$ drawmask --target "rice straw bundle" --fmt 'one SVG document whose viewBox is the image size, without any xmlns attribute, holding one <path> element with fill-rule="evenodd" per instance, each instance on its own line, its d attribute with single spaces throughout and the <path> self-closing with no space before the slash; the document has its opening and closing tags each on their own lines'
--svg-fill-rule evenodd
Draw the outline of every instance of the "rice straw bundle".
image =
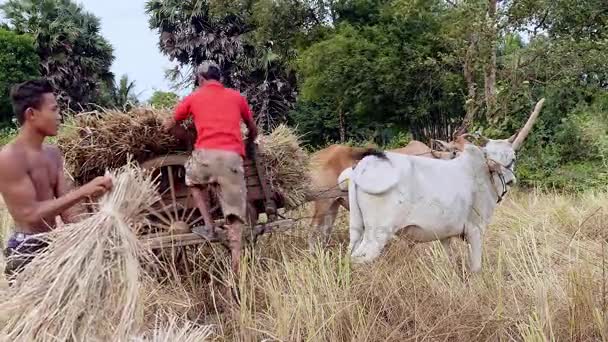
<svg viewBox="0 0 608 342">
<path fill-rule="evenodd" d="M 98 212 L 77 223 L 65 226 L 50 233 L 48 237 L 50 246 L 31 262 L 17 278 L 14 286 L 8 290 L 7 295 L 0 304 L 0 321 L 5 321 L 1 331 L 1 338 L 13 341 L 81 341 L 85 340 L 126 341 L 139 332 L 143 315 L 143 308 L 139 294 L 139 282 L 143 274 L 138 260 L 149 256 L 141 249 L 135 233 L 144 222 L 148 207 L 157 201 L 157 193 L 151 178 L 129 163 L 112 175 L 114 182 L 113 190 L 101 198 Z"/>
<path fill-rule="evenodd" d="M 309 167 L 309 160 L 308 155 L 304 149 L 300 146 L 300 140 L 293 130 L 285 125 L 279 125 L 268 135 L 261 135 L 259 138 L 261 160 L 266 170 L 266 174 L 273 190 L 281 194 L 285 199 L 287 208 L 292 208 L 302 204 L 305 200 L 307 186 L 310 184 L 307 171 Z"/>
<path fill-rule="evenodd" d="M 57 141 L 64 154 L 68 168 L 77 183 L 81 184 L 104 173 L 107 168 L 116 168 L 126 164 L 127 155 L 132 155 L 137 162 L 172 153 L 187 153 L 196 135 L 192 123 L 184 123 L 179 130 L 180 140 L 162 130 L 162 121 L 171 113 L 147 108 L 137 108 L 127 113 L 115 111 L 95 112 L 79 114 L 61 133 Z M 272 190 L 283 196 L 288 207 L 296 206 L 304 202 L 304 187 L 309 183 L 306 174 L 308 159 L 307 153 L 300 147 L 299 137 L 288 126 L 280 125 L 268 135 L 260 135 L 260 152 Z M 241 132 L 246 137 L 247 131 L 245 126 L 241 124 Z"/>
<path fill-rule="evenodd" d="M 65 156 L 66 163 L 75 180 L 80 184 L 84 183 L 104 173 L 107 168 L 117 168 L 126 164 L 129 154 L 137 161 L 172 152 L 188 150 L 188 146 L 184 146 L 184 142 L 177 139 L 171 134 L 162 131 L 162 121 L 171 113 L 145 108 L 137 108 L 130 112 L 110 111 L 92 112 L 79 114 L 70 122 L 58 137 L 57 143 Z"/>
</svg>

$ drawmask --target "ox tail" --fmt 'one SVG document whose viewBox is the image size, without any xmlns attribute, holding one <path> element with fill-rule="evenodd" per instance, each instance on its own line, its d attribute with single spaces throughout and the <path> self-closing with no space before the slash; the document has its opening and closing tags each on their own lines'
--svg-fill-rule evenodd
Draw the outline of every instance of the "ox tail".
<svg viewBox="0 0 608 342">
<path fill-rule="evenodd" d="M 362 240 L 364 232 L 364 225 L 363 214 L 359 205 L 357 192 L 358 192 L 357 186 L 354 181 L 350 181 L 348 184 L 349 218 L 349 250 L 351 254 L 355 252 Z M 350 168 L 344 171 L 343 174 L 348 170 L 353 171 Z"/>
<path fill-rule="evenodd" d="M 393 188 L 398 184 L 400 175 L 400 170 L 396 167 L 388 156 L 382 153 L 380 157 L 365 158 L 358 163 L 350 175 L 348 175 L 349 183 L 356 183 L 359 189 L 367 194 L 380 195 L 388 191 Z"/>
<path fill-rule="evenodd" d="M 364 148 L 352 148 L 350 155 L 353 160 L 361 160 L 366 157 L 369 156 L 374 156 L 383 159 L 387 159 L 385 152 L 377 148 L 373 147 L 366 147 Z"/>
</svg>

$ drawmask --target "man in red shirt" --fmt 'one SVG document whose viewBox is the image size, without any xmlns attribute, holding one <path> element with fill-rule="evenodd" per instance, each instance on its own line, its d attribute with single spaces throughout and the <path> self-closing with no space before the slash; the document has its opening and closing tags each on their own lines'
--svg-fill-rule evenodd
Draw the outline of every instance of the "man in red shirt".
<svg viewBox="0 0 608 342">
<path fill-rule="evenodd" d="M 246 186 L 244 174 L 243 160 L 245 156 L 245 147 L 241 133 L 241 119 L 247 125 L 251 142 L 257 137 L 257 129 L 250 109 L 245 98 L 236 90 L 226 88 L 220 83 L 221 73 L 219 67 L 211 62 L 205 62 L 197 68 L 198 89 L 184 99 L 176 108 L 174 116 L 164 123 L 165 130 L 169 130 L 175 126 L 178 121 L 185 120 L 192 114 L 197 133 L 195 149 L 186 165 L 186 185 L 191 189 L 193 197 L 205 220 L 205 228 L 201 231 L 193 230 L 202 235 L 215 234 L 213 220 L 208 216 L 207 193 L 201 187 L 211 183 L 217 183 L 220 187 L 220 201 L 226 222 L 233 269 L 237 273 L 240 257 L 242 228 L 246 215 Z"/>
</svg>

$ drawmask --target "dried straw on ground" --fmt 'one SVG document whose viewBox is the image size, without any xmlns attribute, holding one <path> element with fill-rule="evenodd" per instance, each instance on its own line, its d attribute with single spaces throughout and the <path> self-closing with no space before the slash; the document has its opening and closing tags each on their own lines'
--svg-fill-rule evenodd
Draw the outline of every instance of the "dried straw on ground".
<svg viewBox="0 0 608 342">
<path fill-rule="evenodd" d="M 183 125 L 180 140 L 161 129 L 163 119 L 171 114 L 168 112 L 145 108 L 138 108 L 129 112 L 109 111 L 85 113 L 78 115 L 68 123 L 58 138 L 58 144 L 65 155 L 66 163 L 71 174 L 77 182 L 81 184 L 103 174 L 107 168 L 117 168 L 125 164 L 128 155 L 132 155 L 136 161 L 141 162 L 154 157 L 174 153 L 187 153 L 195 136 L 192 125 Z M 287 206 L 296 206 L 304 201 L 304 187 L 310 183 L 304 174 L 308 167 L 308 155 L 300 145 L 299 137 L 288 126 L 280 125 L 268 135 L 260 135 L 259 140 L 260 154 L 273 190 L 285 197 Z"/>
<path fill-rule="evenodd" d="M 154 330 L 146 333 L 141 337 L 133 338 L 131 342 L 172 342 L 176 341 L 183 342 L 202 342 L 208 340 L 210 340 L 213 333 L 213 327 L 209 325 L 201 326 L 185 319 L 181 319 L 173 315 L 159 315 L 157 318 Z"/>
<path fill-rule="evenodd" d="M 0 305 L 1 338 L 13 341 L 50 341 L 85 340 L 126 341 L 136 334 L 142 323 L 143 309 L 139 295 L 139 282 L 143 274 L 139 262 L 146 254 L 140 247 L 135 232 L 143 222 L 148 207 L 157 200 L 156 190 L 151 179 L 130 163 L 113 174 L 115 188 L 100 200 L 98 212 L 77 223 L 60 228 L 49 235 L 50 247 L 25 268 Z"/>
</svg>

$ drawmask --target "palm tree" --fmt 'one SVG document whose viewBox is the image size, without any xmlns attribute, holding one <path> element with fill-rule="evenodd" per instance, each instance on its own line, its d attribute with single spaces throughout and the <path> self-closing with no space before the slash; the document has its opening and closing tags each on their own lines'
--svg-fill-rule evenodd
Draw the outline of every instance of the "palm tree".
<svg viewBox="0 0 608 342">
<path fill-rule="evenodd" d="M 87 106 L 97 96 L 101 84 L 110 72 L 110 66 L 114 59 L 112 46 L 100 35 L 100 23 L 99 19 L 71 0 L 7 0 L 0 8 L 12 29 L 18 32 L 31 34 L 35 39 L 37 52 L 41 61 L 41 74 L 51 80 L 59 92 L 61 100 L 71 108 L 77 110 Z"/>
<path fill-rule="evenodd" d="M 295 102 L 296 77 L 290 77 L 286 63 L 272 48 L 272 42 L 265 42 L 261 44 L 252 38 L 257 27 L 257 21 L 251 14 L 253 2 L 225 1 L 226 6 L 220 11 L 212 6 L 211 1 L 197 0 L 149 0 L 146 4 L 150 28 L 157 31 L 159 35 L 159 45 L 161 52 L 179 64 L 176 68 L 167 72 L 167 77 L 175 83 L 177 88 L 185 88 L 192 85 L 194 79 L 193 74 L 194 67 L 205 60 L 213 60 L 221 66 L 223 80 L 226 85 L 236 88 L 246 95 L 256 115 L 258 122 L 264 129 L 268 129 L 279 121 L 286 121 L 286 114 Z"/>
<path fill-rule="evenodd" d="M 124 74 L 121 78 L 117 86 L 114 87 L 114 102 L 117 107 L 127 111 L 131 107 L 139 103 L 138 96 L 133 93 L 135 86 L 135 81 L 130 81 L 128 75 Z"/>
</svg>

